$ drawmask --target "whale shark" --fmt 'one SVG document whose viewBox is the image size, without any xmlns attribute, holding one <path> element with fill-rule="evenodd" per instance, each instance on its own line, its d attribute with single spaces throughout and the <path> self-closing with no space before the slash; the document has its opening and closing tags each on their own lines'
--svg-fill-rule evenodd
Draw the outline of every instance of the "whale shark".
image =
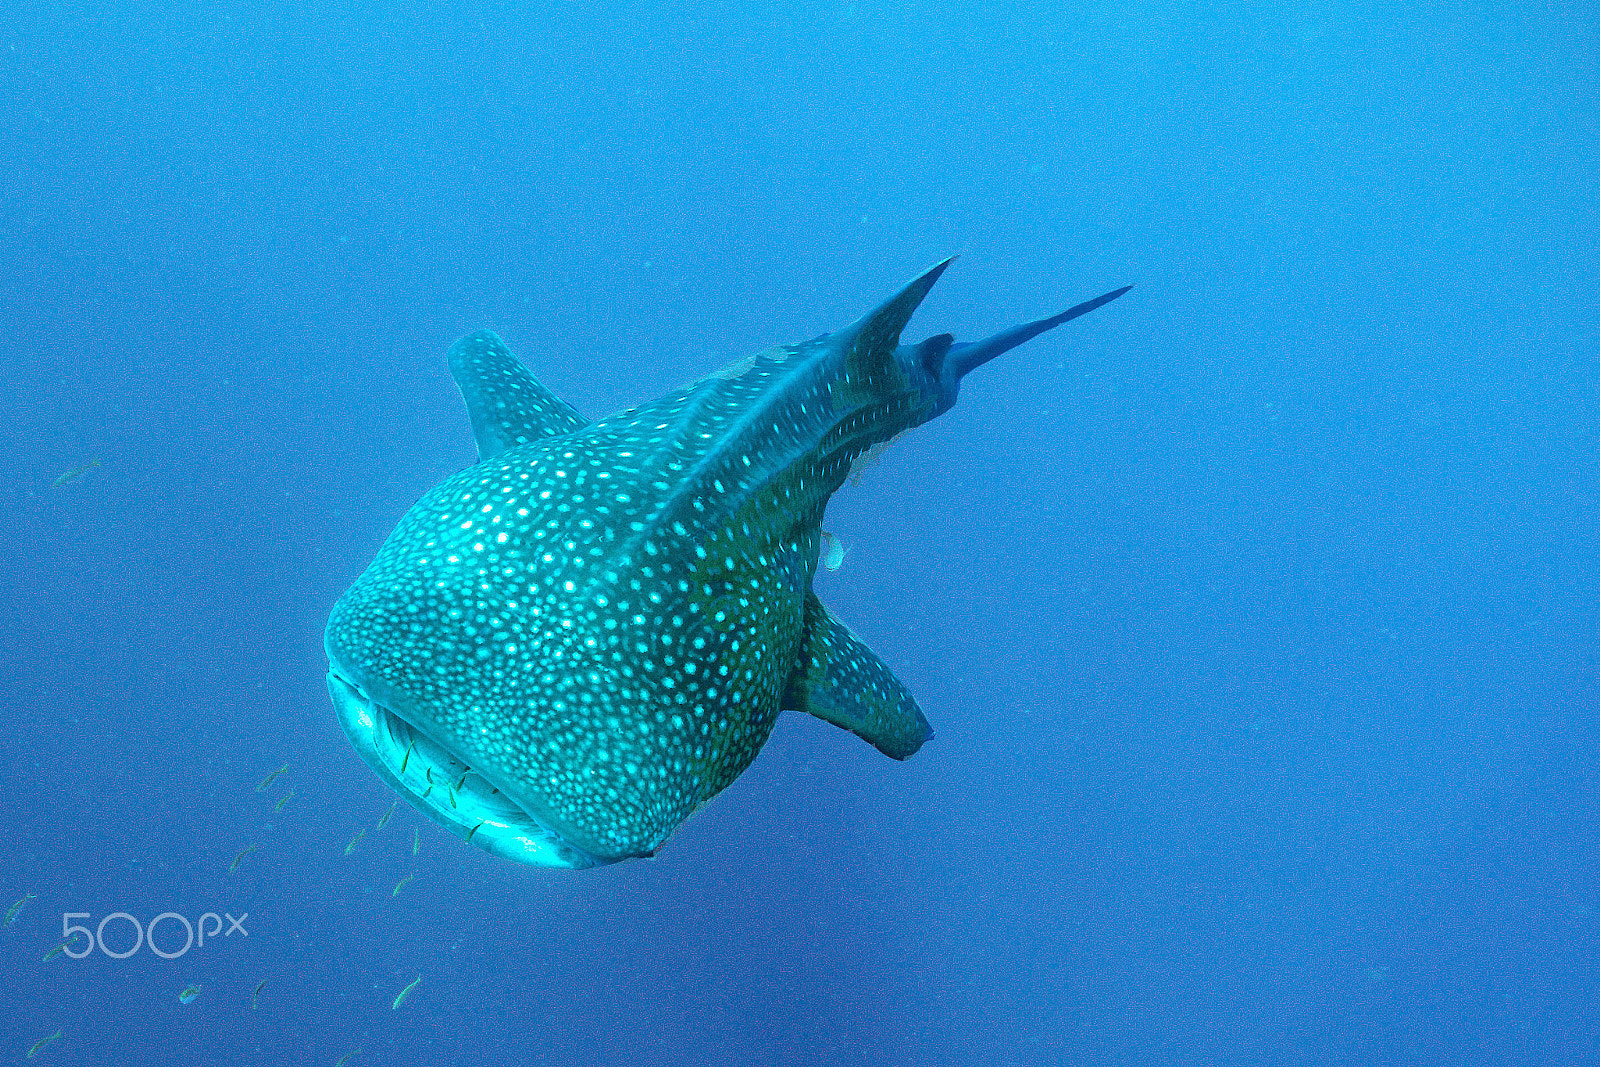
<svg viewBox="0 0 1600 1067">
<path fill-rule="evenodd" d="M 497 336 L 487 330 L 462 338 L 449 351 L 450 369 L 468 408 L 479 461 L 433 488 L 404 515 L 375 558 L 333 607 L 325 633 L 329 690 L 341 727 L 367 766 L 425 815 L 477 847 L 513 861 L 556 868 L 587 868 L 655 854 L 681 824 L 750 766 L 784 710 L 807 713 L 854 733 L 896 761 L 915 754 L 933 732 L 921 708 L 884 662 L 824 607 L 812 589 L 826 504 L 867 451 L 951 409 L 964 376 L 1012 347 L 1124 295 L 1126 286 L 1052 316 L 966 344 L 944 334 L 901 345 L 902 329 L 951 260 L 944 260 L 845 329 L 766 350 L 650 402 L 592 423 L 538 382 Z"/>
</svg>

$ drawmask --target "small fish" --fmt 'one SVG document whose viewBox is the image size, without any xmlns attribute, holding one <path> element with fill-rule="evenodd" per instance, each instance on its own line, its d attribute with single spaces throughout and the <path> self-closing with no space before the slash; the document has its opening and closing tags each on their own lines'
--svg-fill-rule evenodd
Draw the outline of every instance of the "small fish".
<svg viewBox="0 0 1600 1067">
<path fill-rule="evenodd" d="M 296 791 L 292 788 L 288 793 L 277 802 L 274 808 L 274 813 L 281 812 L 283 808 L 292 798 L 296 796 Z"/>
<path fill-rule="evenodd" d="M 178 995 L 178 999 L 181 1004 L 189 1004 L 201 993 L 201 985 L 195 984 L 184 988 Z"/>
<path fill-rule="evenodd" d="M 896 438 L 878 442 L 869 447 L 865 452 L 852 463 L 848 480 L 851 487 L 859 487 L 864 480 L 866 472 L 877 465 L 886 451 Z"/>
<path fill-rule="evenodd" d="M 263 978 L 253 990 L 251 996 L 251 1008 L 256 1009 L 258 1005 L 258 997 L 267 980 Z"/>
<path fill-rule="evenodd" d="M 419 829 L 414 827 L 413 838 L 413 846 L 412 853 L 414 857 L 418 855 L 420 847 L 420 834 Z"/>
<path fill-rule="evenodd" d="M 251 844 L 237 854 L 230 865 L 229 870 L 230 874 L 235 872 L 245 856 L 257 850 L 257 845 Z"/>
<path fill-rule="evenodd" d="M 400 891 L 410 882 L 415 878 L 415 874 L 408 874 L 396 884 L 391 894 L 392 897 L 397 897 Z"/>
<path fill-rule="evenodd" d="M 38 1040 L 30 1047 L 26 1054 L 26 1058 L 34 1058 L 45 1046 L 61 1037 L 63 1032 L 59 1028 L 56 1032 Z"/>
<path fill-rule="evenodd" d="M 74 934 L 71 938 L 47 952 L 42 958 L 43 962 L 49 962 L 60 956 L 76 943 L 80 935 Z"/>
<path fill-rule="evenodd" d="M 3 921 L 0 925 L 7 926 L 12 924 L 23 907 L 31 900 L 36 899 L 37 895 L 30 892 L 10 906 L 5 915 Z"/>
<path fill-rule="evenodd" d="M 344 856 L 350 855 L 358 843 L 366 835 L 366 829 L 362 828 L 357 831 L 344 850 Z"/>
<path fill-rule="evenodd" d="M 376 825 L 378 829 L 382 829 L 391 818 L 397 806 L 398 800 L 392 802 L 387 811 L 381 816 Z"/>
<path fill-rule="evenodd" d="M 361 1051 L 361 1047 L 357 1047 L 348 1052 L 335 1062 L 334 1067 L 345 1067 L 352 1057 Z"/>
<path fill-rule="evenodd" d="M 422 980 L 421 974 L 415 979 L 398 994 L 393 1003 L 392 1010 L 398 1010 L 409 994 Z"/>
<path fill-rule="evenodd" d="M 821 534 L 821 561 L 826 570 L 830 572 L 838 570 L 842 563 L 848 550 L 841 541 L 829 532 L 824 530 Z"/>
<path fill-rule="evenodd" d="M 96 458 L 88 462 L 72 468 L 61 474 L 52 482 L 51 488 L 59 487 L 73 483 L 81 479 L 90 471 L 100 466 L 100 461 Z"/>
<path fill-rule="evenodd" d="M 289 764 L 285 763 L 282 766 L 269 774 L 254 788 L 257 793 L 265 791 L 278 778 L 287 772 L 289 768 Z"/>
</svg>

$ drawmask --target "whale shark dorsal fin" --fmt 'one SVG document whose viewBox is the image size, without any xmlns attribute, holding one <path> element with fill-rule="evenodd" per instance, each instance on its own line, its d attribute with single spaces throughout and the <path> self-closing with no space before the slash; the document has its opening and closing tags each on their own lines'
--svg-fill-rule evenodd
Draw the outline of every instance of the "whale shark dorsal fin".
<svg viewBox="0 0 1600 1067">
<path fill-rule="evenodd" d="M 894 759 L 909 759 L 933 733 L 915 700 L 885 664 L 846 627 L 831 617 L 813 592 L 807 592 L 804 611 L 805 637 L 794 673 L 789 680 L 782 706 L 786 709 L 802 711 L 854 733 Z"/>
<path fill-rule="evenodd" d="M 450 369 L 467 406 L 481 461 L 507 450 L 537 439 L 568 433 L 588 425 L 589 421 L 535 379 L 495 333 L 485 330 L 461 339 L 449 350 Z"/>
</svg>

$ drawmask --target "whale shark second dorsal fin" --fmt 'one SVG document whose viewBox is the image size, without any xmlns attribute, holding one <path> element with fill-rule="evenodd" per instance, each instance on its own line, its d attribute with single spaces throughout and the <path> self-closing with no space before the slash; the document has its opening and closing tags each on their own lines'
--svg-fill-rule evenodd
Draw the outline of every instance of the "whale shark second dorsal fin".
<svg viewBox="0 0 1600 1067">
<path fill-rule="evenodd" d="M 537 439 L 568 433 L 588 425 L 587 420 L 538 381 L 492 331 L 483 330 L 461 339 L 452 346 L 449 355 L 450 370 L 466 403 L 481 460 Z"/>
<path fill-rule="evenodd" d="M 831 617 L 814 592 L 807 592 L 804 609 L 804 639 L 794 672 L 788 683 L 782 706 L 789 710 L 803 711 L 856 734 L 885 754 L 900 761 L 911 757 L 932 734 L 931 727 L 914 699 L 884 663 L 846 627 Z"/>
</svg>

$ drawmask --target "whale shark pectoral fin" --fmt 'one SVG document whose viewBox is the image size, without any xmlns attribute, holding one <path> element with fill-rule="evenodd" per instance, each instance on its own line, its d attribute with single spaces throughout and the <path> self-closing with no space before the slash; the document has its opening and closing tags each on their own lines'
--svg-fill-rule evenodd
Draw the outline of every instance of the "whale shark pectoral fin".
<svg viewBox="0 0 1600 1067">
<path fill-rule="evenodd" d="M 493 332 L 484 330 L 459 340 L 449 351 L 450 369 L 467 406 L 481 461 L 506 450 L 537 439 L 568 433 L 588 425 L 587 420 L 537 380 Z"/>
<path fill-rule="evenodd" d="M 880 658 L 827 612 L 814 593 L 808 592 L 805 603 L 805 639 L 797 665 L 789 682 L 782 706 L 786 709 L 803 711 L 858 735 L 885 754 L 899 760 L 909 759 L 933 733 L 915 700 Z"/>
</svg>

